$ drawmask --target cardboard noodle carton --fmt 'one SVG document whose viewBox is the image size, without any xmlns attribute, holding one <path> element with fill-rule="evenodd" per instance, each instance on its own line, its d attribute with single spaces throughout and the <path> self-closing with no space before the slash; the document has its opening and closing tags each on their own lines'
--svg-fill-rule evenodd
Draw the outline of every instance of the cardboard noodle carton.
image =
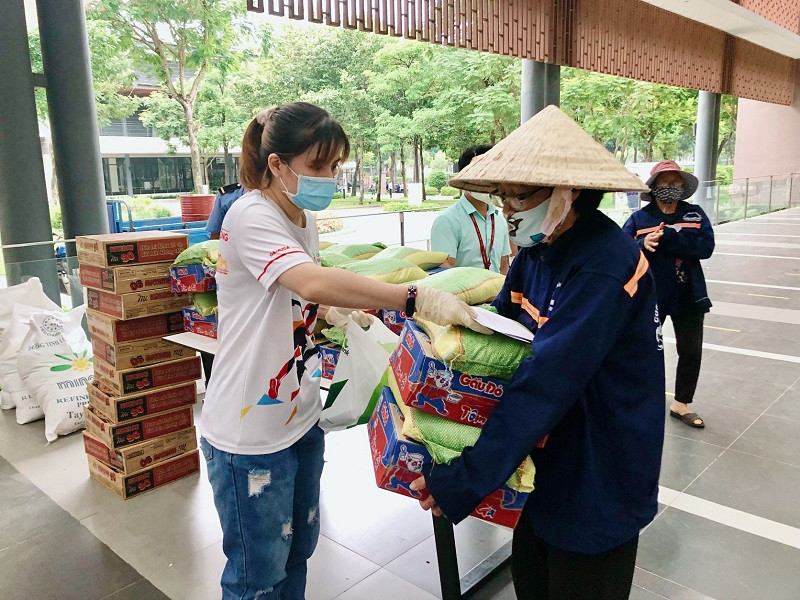
<svg viewBox="0 0 800 600">
<path fill-rule="evenodd" d="M 99 357 L 117 370 L 122 370 L 173 360 L 195 356 L 196 352 L 191 349 L 160 338 L 152 338 L 130 342 L 125 342 L 112 345 L 96 335 L 92 341 L 92 345 L 94 356 Z"/>
<path fill-rule="evenodd" d="M 86 454 L 125 474 L 136 472 L 164 461 L 197 449 L 197 435 L 196 430 L 193 426 L 188 428 L 144 442 L 117 449 L 111 448 L 103 441 L 89 432 L 84 432 L 84 446 Z"/>
<path fill-rule="evenodd" d="M 141 393 L 122 396 L 117 396 L 103 392 L 97 385 L 92 384 L 88 385 L 89 404 L 96 413 L 112 423 L 121 423 L 195 404 L 197 397 L 196 383 L 191 382 L 171 386 L 158 388 Z"/>
<path fill-rule="evenodd" d="M 128 342 L 180 333 L 183 331 L 183 317 L 179 309 L 168 313 L 133 319 L 123 320 L 87 308 L 87 322 L 89 330 L 94 339 L 98 337 L 113 346 L 123 342 Z"/>
<path fill-rule="evenodd" d="M 127 233 L 78 236 L 75 241 L 79 263 L 105 267 L 109 267 L 172 261 L 184 250 L 188 247 L 188 235 L 180 233 L 157 231 L 155 232 L 133 232 Z"/>
<path fill-rule="evenodd" d="M 122 423 L 114 423 L 106 419 L 94 410 L 89 404 L 85 409 L 86 430 L 94 437 L 110 448 L 117 449 L 136 444 L 185 429 L 194 425 L 193 414 L 193 407 L 189 406 L 166 412 L 148 416 L 135 420 Z"/>
<path fill-rule="evenodd" d="M 101 390 L 114 395 L 125 395 L 196 380 L 202 377 L 201 361 L 199 356 L 195 356 L 144 366 L 121 370 L 116 369 L 99 357 L 95 356 L 94 363 L 94 371 L 97 384 Z"/>
<path fill-rule="evenodd" d="M 88 457 L 89 469 L 91 478 L 103 484 L 123 499 L 128 499 L 200 471 L 199 452 L 195 450 L 131 474 L 125 474 L 90 455 Z"/>
<path fill-rule="evenodd" d="M 120 319 L 133 319 L 153 315 L 175 312 L 191 304 L 191 299 L 187 296 L 175 296 L 168 287 L 120 295 L 91 288 L 87 288 L 87 306 L 93 310 Z"/>
<path fill-rule="evenodd" d="M 141 265 L 107 268 L 86 264 L 80 266 L 79 273 L 80 283 L 86 287 L 102 290 L 115 294 L 121 294 L 166 287 L 170 286 L 169 271 L 170 262 Z"/>
<path fill-rule="evenodd" d="M 169 281 L 170 289 L 176 293 L 192 293 L 212 291 L 217 289 L 215 278 L 215 270 L 203 265 L 196 264 L 174 267 L 169 268 Z"/>
</svg>

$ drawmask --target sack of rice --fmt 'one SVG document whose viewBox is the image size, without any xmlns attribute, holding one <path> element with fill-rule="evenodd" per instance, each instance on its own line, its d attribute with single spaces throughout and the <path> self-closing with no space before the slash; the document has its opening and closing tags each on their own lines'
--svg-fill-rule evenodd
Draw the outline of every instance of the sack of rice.
<svg viewBox="0 0 800 600">
<path fill-rule="evenodd" d="M 68 312 L 40 312 L 31 316 L 30 329 L 23 343 L 18 362 L 18 366 L 23 382 L 31 394 L 34 404 L 40 406 L 45 418 L 45 436 L 49 442 L 84 427 L 84 407 L 88 402 L 87 383 L 93 380 L 93 362 L 92 347 L 80 325 L 86 309 L 85 304 Z M 21 407 L 18 403 L 17 409 L 19 422 Z"/>
<path fill-rule="evenodd" d="M 334 242 L 320 240 L 319 243 L 319 247 L 320 251 L 324 250 L 334 245 Z"/>
<path fill-rule="evenodd" d="M 483 269 L 472 267 L 455 267 L 431 275 L 417 284 L 422 287 L 432 287 L 452 293 L 471 306 L 489 302 L 495 298 L 501 290 L 505 280 L 504 275 Z"/>
<path fill-rule="evenodd" d="M 445 252 L 426 251 L 404 246 L 384 249 L 374 256 L 373 259 L 388 258 L 393 258 L 400 259 L 415 265 L 427 271 L 439 267 L 448 258 L 448 254 Z"/>
<path fill-rule="evenodd" d="M 382 259 L 372 258 L 371 259 L 346 263 L 339 265 L 339 268 L 347 270 L 375 280 L 391 283 L 400 284 L 421 279 L 427 277 L 427 274 L 419 267 L 399 259 L 389 258 Z"/>
<path fill-rule="evenodd" d="M 404 421 L 402 432 L 404 436 L 422 442 L 436 463 L 448 464 L 460 455 L 466 447 L 475 445 L 481 433 L 480 428 L 445 419 L 406 405 L 397 399 L 401 397 L 394 374 L 390 370 L 388 377 L 388 386 L 392 392 L 403 415 Z M 535 467 L 530 457 L 527 457 L 507 482 L 508 487 L 517 491 L 529 493 L 533 490 Z"/>
<path fill-rule="evenodd" d="M 494 377 L 505 380 L 510 380 L 522 361 L 532 356 L 532 348 L 530 343 L 514 339 L 498 333 L 485 335 L 457 325 L 440 326 L 417 318 L 417 323 L 424 329 L 431 341 L 431 345 L 434 355 L 451 369 L 472 375 L 486 377 Z"/>
<path fill-rule="evenodd" d="M 218 258 L 219 244 L 219 240 L 209 240 L 191 245 L 179 254 L 171 266 L 203 265 L 207 267 L 216 268 Z"/>
<path fill-rule="evenodd" d="M 212 291 L 208 292 L 193 293 L 192 298 L 194 305 L 196 311 L 206 317 L 218 314 L 218 303 L 216 291 Z"/>
<path fill-rule="evenodd" d="M 346 255 L 328 250 L 324 250 L 320 252 L 321 266 L 326 267 L 337 267 L 345 263 L 354 261 L 354 259 Z"/>
<path fill-rule="evenodd" d="M 15 303 L 8 326 L 0 335 L 0 397 L 0 408 L 10 409 L 15 407 L 18 400 L 30 396 L 26 390 L 18 371 L 17 362 L 22 344 L 29 330 L 29 320 L 32 315 L 45 309 L 55 311 L 60 311 L 60 307 L 45 297 L 47 306 L 43 307 L 29 306 Z"/>
<path fill-rule="evenodd" d="M 342 254 L 351 258 L 351 260 L 364 260 L 373 256 L 382 250 L 385 246 L 381 244 L 380 246 L 376 244 L 343 244 L 335 244 L 326 248 L 326 251 Z"/>
</svg>

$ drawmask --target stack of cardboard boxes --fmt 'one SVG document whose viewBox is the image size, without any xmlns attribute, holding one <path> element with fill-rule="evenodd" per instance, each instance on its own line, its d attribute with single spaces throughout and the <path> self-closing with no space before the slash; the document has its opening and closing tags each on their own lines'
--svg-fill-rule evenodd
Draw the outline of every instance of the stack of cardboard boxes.
<svg viewBox="0 0 800 600">
<path fill-rule="evenodd" d="M 76 241 L 81 283 L 87 287 L 87 321 L 94 352 L 94 381 L 88 385 L 89 403 L 86 409 L 86 430 L 84 438 L 91 476 L 126 499 L 198 471 L 199 460 L 192 410 L 196 400 L 196 380 L 202 376 L 200 358 L 188 348 L 166 341 L 161 337 L 183 331 L 183 308 L 189 304 L 189 298 L 174 295 L 170 290 L 169 267 L 176 256 L 187 247 L 187 235 L 157 231 L 77 237 Z"/>
<path fill-rule="evenodd" d="M 429 338 L 412 319 L 404 321 L 399 344 L 389 359 L 390 369 L 397 384 L 398 398 L 389 387 L 384 387 L 368 427 L 374 469 L 378 487 L 421 500 L 420 492 L 410 490 L 410 483 L 420 476 L 433 460 L 424 445 L 403 435 L 403 415 L 398 406 L 399 402 L 444 419 L 482 428 L 490 413 L 502 399 L 508 382 L 494 378 L 470 375 L 451 369 L 434 355 Z M 485 498 L 472 514 L 479 519 L 512 528 L 516 525 L 528 494 L 504 486 Z"/>
</svg>

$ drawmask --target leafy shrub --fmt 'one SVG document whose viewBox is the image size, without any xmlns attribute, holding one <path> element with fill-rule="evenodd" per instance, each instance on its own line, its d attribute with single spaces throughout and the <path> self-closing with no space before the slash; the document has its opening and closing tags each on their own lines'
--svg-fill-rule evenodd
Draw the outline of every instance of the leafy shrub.
<svg viewBox="0 0 800 600">
<path fill-rule="evenodd" d="M 733 180 L 733 165 L 719 165 L 717 168 L 717 178 L 720 182 L 721 185 L 728 185 L 732 184 Z"/>
<path fill-rule="evenodd" d="M 425 194 L 428 196 L 435 196 L 439 195 L 440 191 L 438 187 L 426 186 L 425 189 Z"/>
<path fill-rule="evenodd" d="M 59 232 L 63 230 L 62 217 L 60 206 L 50 206 L 50 217 L 51 227 L 53 231 L 59 231 Z"/>
<path fill-rule="evenodd" d="M 145 196 L 123 197 L 130 207 L 134 220 L 168 217 L 173 216 L 170 210 L 155 203 L 152 197 Z"/>
<path fill-rule="evenodd" d="M 399 211 L 410 210 L 415 207 L 413 207 L 406 201 L 396 201 L 392 202 L 382 203 L 381 207 L 384 211 L 389 212 L 394 212 Z"/>
<path fill-rule="evenodd" d="M 343 193 L 341 192 L 336 192 L 337 193 L 334 193 L 333 197 L 334 201 L 336 199 L 342 199 L 343 197 Z"/>
<path fill-rule="evenodd" d="M 335 232 L 343 229 L 343 225 L 340 219 L 336 218 L 333 213 L 329 212 L 316 213 L 317 225 L 317 229 L 319 234 Z"/>
<path fill-rule="evenodd" d="M 442 171 L 438 170 L 436 171 L 432 171 L 426 178 L 426 183 L 432 187 L 438 188 L 442 188 L 447 184 L 448 178 L 446 173 Z"/>
<path fill-rule="evenodd" d="M 460 198 L 462 192 L 458 189 L 453 187 L 447 186 L 443 186 L 440 191 L 440 195 L 445 196 L 456 198 L 456 199 Z"/>
</svg>

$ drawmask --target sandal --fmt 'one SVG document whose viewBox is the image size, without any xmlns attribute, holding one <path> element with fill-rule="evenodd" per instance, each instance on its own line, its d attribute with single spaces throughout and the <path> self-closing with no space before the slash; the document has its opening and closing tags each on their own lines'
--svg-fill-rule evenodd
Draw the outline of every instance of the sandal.
<svg viewBox="0 0 800 600">
<path fill-rule="evenodd" d="M 670 414 L 671 416 L 680 420 L 687 425 L 693 428 L 701 429 L 705 427 L 705 424 L 703 420 L 698 414 L 693 412 L 682 415 L 670 409 Z M 699 424 L 694 421 L 700 420 Z"/>
</svg>

